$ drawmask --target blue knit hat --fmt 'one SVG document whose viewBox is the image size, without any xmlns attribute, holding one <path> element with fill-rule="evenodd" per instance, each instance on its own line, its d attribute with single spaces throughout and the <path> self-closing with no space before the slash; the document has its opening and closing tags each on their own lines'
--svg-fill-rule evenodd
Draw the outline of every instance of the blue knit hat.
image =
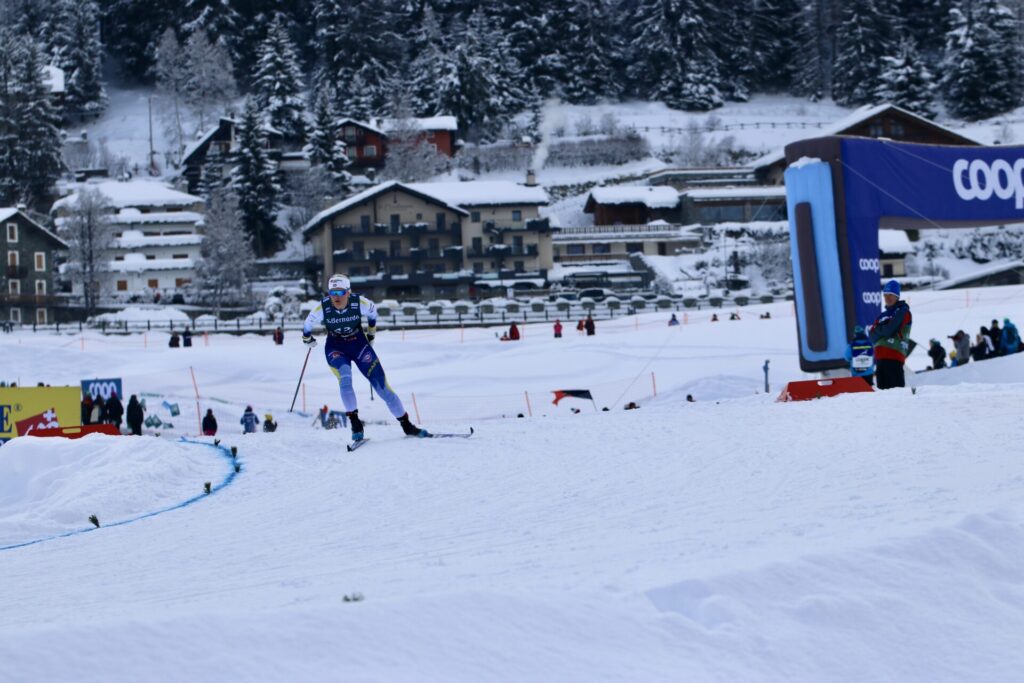
<svg viewBox="0 0 1024 683">
<path fill-rule="evenodd" d="M 900 284 L 895 280 L 891 280 L 886 283 L 882 289 L 883 295 L 887 294 L 891 294 L 899 297 L 901 292 Z"/>
</svg>

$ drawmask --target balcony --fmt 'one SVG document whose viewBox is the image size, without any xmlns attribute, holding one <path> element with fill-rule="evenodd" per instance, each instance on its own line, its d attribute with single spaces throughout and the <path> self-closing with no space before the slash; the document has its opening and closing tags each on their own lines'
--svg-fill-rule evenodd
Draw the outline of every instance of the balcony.
<svg viewBox="0 0 1024 683">
<path fill-rule="evenodd" d="M 54 306 L 58 305 L 62 302 L 57 296 L 51 295 L 19 294 L 0 294 L 0 304 L 6 305 L 23 306 L 35 306 L 39 307 L 46 306 Z"/>
<path fill-rule="evenodd" d="M 18 266 L 12 265 L 8 265 L 6 268 L 6 277 L 9 279 L 19 280 L 27 277 L 28 271 L 27 266 L 19 265 Z"/>
</svg>

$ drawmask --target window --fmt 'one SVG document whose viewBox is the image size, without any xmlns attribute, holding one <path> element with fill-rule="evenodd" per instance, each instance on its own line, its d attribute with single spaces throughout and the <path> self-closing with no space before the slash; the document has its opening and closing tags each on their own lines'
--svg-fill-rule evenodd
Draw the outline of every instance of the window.
<svg viewBox="0 0 1024 683">
<path fill-rule="evenodd" d="M 417 222 L 422 221 L 423 215 L 422 213 L 417 213 L 416 216 L 416 220 L 419 221 Z"/>
<path fill-rule="evenodd" d="M 357 129 L 353 126 L 344 126 L 344 136 L 345 140 L 349 142 L 353 142 L 356 138 L 357 133 Z"/>
<path fill-rule="evenodd" d="M 377 149 L 375 145 L 366 145 L 363 149 L 363 153 L 364 157 L 371 158 L 375 158 L 377 155 Z"/>
<path fill-rule="evenodd" d="M 157 289 L 159 286 L 158 280 L 156 279 L 151 279 L 147 280 L 147 287 L 153 289 Z"/>
<path fill-rule="evenodd" d="M 404 275 L 404 269 L 402 265 L 398 264 L 393 264 L 390 268 L 390 275 Z"/>
<path fill-rule="evenodd" d="M 903 124 L 898 122 L 892 121 L 890 125 L 892 137 L 897 138 L 901 138 L 905 136 L 905 130 Z"/>
<path fill-rule="evenodd" d="M 481 262 L 476 262 L 474 263 L 473 264 L 473 272 L 477 274 L 483 273 L 483 263 Z"/>
<path fill-rule="evenodd" d="M 45 252 L 35 252 L 34 257 L 35 272 L 45 272 L 46 268 L 46 257 Z"/>
<path fill-rule="evenodd" d="M 36 295 L 42 296 L 46 295 L 47 284 L 45 280 L 35 280 L 35 291 Z"/>
<path fill-rule="evenodd" d="M 124 261 L 124 256 L 122 255 L 116 255 L 114 258 L 115 261 Z"/>
<path fill-rule="evenodd" d="M 472 252 L 474 255 L 478 255 L 482 253 L 482 237 L 472 237 Z"/>
<path fill-rule="evenodd" d="M 13 279 L 8 281 L 9 294 L 14 295 L 21 295 L 21 285 L 20 280 Z"/>
<path fill-rule="evenodd" d="M 440 232 L 446 230 L 447 220 L 446 222 L 447 217 L 445 213 L 436 213 L 436 223 L 437 231 Z"/>
<path fill-rule="evenodd" d="M 181 288 L 191 284 L 191 279 L 187 278 L 175 278 L 175 288 Z"/>
<path fill-rule="evenodd" d="M 566 255 L 581 255 L 585 254 L 585 245 L 579 244 L 575 245 L 571 244 L 566 246 Z"/>
<path fill-rule="evenodd" d="M 628 254 L 637 253 L 644 253 L 643 242 L 633 242 L 631 243 L 626 243 L 626 251 Z"/>
<path fill-rule="evenodd" d="M 18 242 L 18 225 L 15 223 L 7 223 L 7 242 L 12 243 Z"/>
<path fill-rule="evenodd" d="M 360 228 L 364 233 L 368 233 L 370 230 L 370 215 L 360 215 Z"/>
<path fill-rule="evenodd" d="M 401 222 L 400 214 L 390 214 L 390 227 L 393 232 L 397 232 L 399 230 Z"/>
<path fill-rule="evenodd" d="M 436 257 L 440 256 L 440 251 L 439 240 L 436 238 L 430 238 L 428 241 L 428 247 L 429 253 L 431 257 Z"/>
<path fill-rule="evenodd" d="M 444 273 L 446 270 L 445 265 L 444 263 L 434 264 L 434 272 L 437 273 Z"/>
<path fill-rule="evenodd" d="M 515 272 L 519 273 L 524 272 L 525 269 L 523 261 L 514 261 L 514 268 Z"/>
<path fill-rule="evenodd" d="M 146 260 L 156 260 L 156 256 L 155 255 L 147 254 L 145 256 Z"/>
<path fill-rule="evenodd" d="M 172 258 L 175 259 L 185 259 L 189 258 L 189 254 L 173 254 Z"/>
<path fill-rule="evenodd" d="M 519 235 L 515 235 L 513 238 L 513 253 L 523 253 L 524 244 L 523 243 L 523 236 Z"/>
<path fill-rule="evenodd" d="M 785 220 L 786 217 L 785 204 L 771 204 L 765 203 L 756 206 L 753 210 L 751 220 L 758 221 L 774 221 Z"/>
<path fill-rule="evenodd" d="M 17 323 L 21 323 L 22 319 L 21 312 L 20 308 L 11 308 L 9 318 L 11 322 Z"/>
<path fill-rule="evenodd" d="M 877 122 L 869 124 L 869 135 L 872 137 L 880 137 L 884 136 L 884 130 L 883 126 L 881 122 Z"/>
<path fill-rule="evenodd" d="M 9 251 L 8 254 L 8 266 L 16 268 L 20 265 L 19 252 L 15 251 Z"/>
<path fill-rule="evenodd" d="M 353 241 L 352 246 L 352 253 L 354 258 L 361 259 L 364 257 L 364 253 L 365 249 L 363 241 Z"/>
<path fill-rule="evenodd" d="M 40 324 L 44 325 L 47 324 L 47 312 L 45 308 L 36 309 L 36 324 Z"/>
<path fill-rule="evenodd" d="M 604 243 L 594 243 L 593 246 L 593 254 L 610 254 L 611 252 L 610 244 Z"/>
<path fill-rule="evenodd" d="M 703 223 L 732 222 L 742 222 L 744 219 L 744 207 L 741 205 L 722 205 L 718 206 L 700 206 L 698 209 L 698 220 Z"/>
<path fill-rule="evenodd" d="M 116 287 L 117 291 L 127 291 L 128 287 L 128 282 L 125 280 L 118 280 L 116 283 Z"/>
<path fill-rule="evenodd" d="M 472 211 L 471 214 L 471 222 L 476 223 L 482 222 L 481 221 L 481 215 L 479 211 Z"/>
<path fill-rule="evenodd" d="M 389 247 L 389 256 L 393 258 L 401 256 L 401 240 L 390 240 Z"/>
<path fill-rule="evenodd" d="M 893 277 L 894 273 L 893 264 L 891 263 L 885 263 L 881 265 L 883 270 L 882 275 L 884 277 Z"/>
<path fill-rule="evenodd" d="M 522 211 L 520 210 L 513 210 L 512 213 L 512 220 L 516 222 L 522 221 Z"/>
<path fill-rule="evenodd" d="M 347 147 L 346 152 L 346 156 L 351 160 L 355 160 L 357 157 L 357 149 L 354 147 Z"/>
</svg>

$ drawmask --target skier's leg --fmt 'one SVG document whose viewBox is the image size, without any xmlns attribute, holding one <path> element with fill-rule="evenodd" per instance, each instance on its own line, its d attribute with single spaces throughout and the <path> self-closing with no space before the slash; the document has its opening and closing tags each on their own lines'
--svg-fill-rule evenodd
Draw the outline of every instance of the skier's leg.
<svg viewBox="0 0 1024 683">
<path fill-rule="evenodd" d="M 401 400 L 387 382 L 384 370 L 373 348 L 367 344 L 359 354 L 356 360 L 356 365 L 388 407 L 393 416 L 400 419 L 406 412 Z"/>
<path fill-rule="evenodd" d="M 353 386 L 351 364 L 348 358 L 338 351 L 328 355 L 329 366 L 338 380 L 341 399 L 346 412 L 352 412 L 358 409 L 357 401 Z"/>
</svg>

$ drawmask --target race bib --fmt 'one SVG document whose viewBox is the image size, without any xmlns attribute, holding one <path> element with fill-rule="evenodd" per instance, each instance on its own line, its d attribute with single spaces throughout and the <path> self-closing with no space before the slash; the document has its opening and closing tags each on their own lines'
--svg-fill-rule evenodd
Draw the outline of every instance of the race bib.
<svg viewBox="0 0 1024 683">
<path fill-rule="evenodd" d="M 873 360 L 871 356 L 867 355 L 861 355 L 853 358 L 852 361 L 852 367 L 857 370 L 865 370 L 871 367 Z"/>
</svg>

